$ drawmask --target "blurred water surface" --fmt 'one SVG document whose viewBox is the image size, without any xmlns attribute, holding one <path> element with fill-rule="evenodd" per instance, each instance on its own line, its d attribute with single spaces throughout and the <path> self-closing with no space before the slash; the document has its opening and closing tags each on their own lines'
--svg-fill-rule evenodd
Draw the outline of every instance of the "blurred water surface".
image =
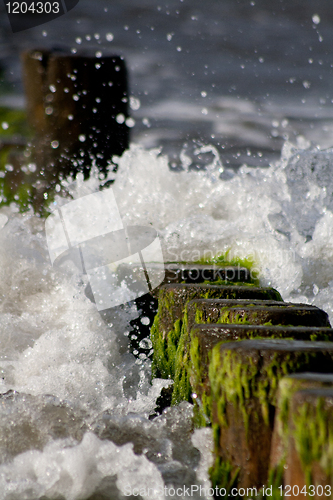
<svg viewBox="0 0 333 500">
<path fill-rule="evenodd" d="M 161 147 L 168 153 L 173 166 L 179 165 L 179 155 L 185 144 L 185 150 L 198 166 L 205 162 L 193 154 L 197 144 L 215 144 L 224 163 L 230 166 L 251 165 L 267 165 L 279 156 L 284 139 L 303 141 L 302 137 L 324 148 L 332 145 L 333 129 L 333 93 L 331 84 L 333 60 L 333 9 L 329 0 L 263 1 L 231 0 L 171 0 L 167 2 L 155 0 L 80 0 L 79 4 L 67 14 L 47 24 L 15 34 L 11 32 L 4 5 L 0 3 L 0 63 L 5 69 L 6 89 L 10 88 L 13 97 L 4 101 L 17 106 L 22 105 L 23 93 L 20 73 L 19 52 L 30 47 L 60 47 L 79 52 L 87 49 L 92 52 L 115 53 L 123 56 L 128 64 L 132 102 L 132 113 L 135 123 L 131 139 L 147 147 Z"/>
</svg>

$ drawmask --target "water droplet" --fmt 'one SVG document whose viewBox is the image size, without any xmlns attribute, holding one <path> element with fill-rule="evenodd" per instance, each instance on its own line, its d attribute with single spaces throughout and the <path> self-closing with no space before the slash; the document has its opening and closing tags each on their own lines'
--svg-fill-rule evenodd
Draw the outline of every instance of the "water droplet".
<svg viewBox="0 0 333 500">
<path fill-rule="evenodd" d="M 152 347 L 152 343 L 150 339 L 148 338 L 144 338 L 146 339 L 141 340 L 139 344 L 139 347 L 142 349 L 151 349 Z"/>
<path fill-rule="evenodd" d="M 73 100 L 78 101 L 79 100 L 79 96 L 76 94 L 75 94 L 72 96 Z"/>
<path fill-rule="evenodd" d="M 77 49 L 75 48 L 71 48 L 71 52 L 72 54 L 76 54 L 77 53 Z"/>
<path fill-rule="evenodd" d="M 97 68 L 98 70 L 101 66 L 101 64 L 97 63 L 95 65 L 96 70 Z"/>
<path fill-rule="evenodd" d="M 90 41 L 91 40 L 91 36 L 90 35 L 86 35 L 85 37 L 87 41 Z"/>
<path fill-rule="evenodd" d="M 59 146 L 59 141 L 54 140 L 54 141 L 51 142 L 51 146 L 53 149 L 57 149 Z"/>
<path fill-rule="evenodd" d="M 125 122 L 125 116 L 121 113 L 117 115 L 116 118 L 117 123 L 121 124 Z"/>
<path fill-rule="evenodd" d="M 141 319 L 140 317 L 140 322 L 144 325 L 149 325 L 150 323 L 150 321 L 149 317 L 145 316 L 144 315 Z M 150 348 L 153 346 L 149 347 Z"/>
<path fill-rule="evenodd" d="M 314 14 L 312 17 L 312 19 L 313 23 L 317 25 L 319 24 L 321 20 L 319 15 L 318 14 Z"/>
<path fill-rule="evenodd" d="M 96 96 L 95 100 L 98 104 L 99 103 L 101 102 L 101 98 L 97 97 Z"/>
<path fill-rule="evenodd" d="M 37 51 L 33 53 L 32 57 L 37 60 L 42 61 L 42 59 L 43 57 L 41 52 Z"/>
<path fill-rule="evenodd" d="M 33 173 L 34 172 L 36 171 L 37 167 L 35 163 L 29 163 L 28 166 L 29 171 Z"/>
<path fill-rule="evenodd" d="M 177 49 L 178 52 L 182 51 L 182 47 L 180 46 L 178 46 Z"/>
<path fill-rule="evenodd" d="M 114 35 L 111 33 L 107 33 L 106 36 L 106 40 L 110 42 L 114 39 Z"/>
<path fill-rule="evenodd" d="M 140 108 L 141 104 L 140 100 L 139 99 L 134 97 L 130 97 L 130 108 L 133 110 L 138 110 Z"/>
<path fill-rule="evenodd" d="M 45 110 L 45 114 L 50 115 L 53 113 L 53 107 L 49 106 L 50 107 L 46 107 Z"/>
<path fill-rule="evenodd" d="M 207 92 L 205 91 L 201 91 L 201 95 L 202 97 L 206 97 L 207 96 Z"/>
<path fill-rule="evenodd" d="M 75 40 L 75 41 L 77 44 L 81 44 L 82 42 L 82 38 L 81 37 L 77 37 Z"/>
<path fill-rule="evenodd" d="M 151 125 L 149 119 L 145 117 L 145 118 L 142 119 L 142 123 L 149 128 L 150 128 Z"/>
<path fill-rule="evenodd" d="M 126 125 L 130 128 L 134 127 L 135 124 L 135 120 L 132 118 L 127 118 L 126 121 Z"/>
<path fill-rule="evenodd" d="M 78 137 L 80 142 L 85 142 L 86 140 L 86 136 L 84 134 L 80 134 L 82 135 L 78 135 L 80 136 Z"/>
<path fill-rule="evenodd" d="M 120 70 L 120 66 L 115 66 L 115 71 L 119 72 Z"/>
<path fill-rule="evenodd" d="M 2 122 L 2 124 L 1 125 L 4 130 L 7 130 L 9 128 L 9 124 L 6 122 Z"/>
<path fill-rule="evenodd" d="M 56 89 L 55 85 L 51 84 L 50 86 L 49 84 L 49 90 L 53 93 L 57 92 L 56 91 Z"/>
<path fill-rule="evenodd" d="M 75 117 L 71 114 L 69 114 L 67 118 L 69 119 L 67 120 L 73 120 L 74 118 Z"/>
<path fill-rule="evenodd" d="M 102 52 L 101 51 L 97 51 L 95 54 L 96 59 L 97 58 L 101 58 L 102 56 Z"/>
<path fill-rule="evenodd" d="M 45 37 L 47 36 L 47 31 L 43 30 L 45 31 L 42 31 L 42 36 Z"/>
<path fill-rule="evenodd" d="M 100 39 L 100 34 L 96 33 L 95 32 L 94 37 L 97 41 L 98 40 Z"/>
</svg>

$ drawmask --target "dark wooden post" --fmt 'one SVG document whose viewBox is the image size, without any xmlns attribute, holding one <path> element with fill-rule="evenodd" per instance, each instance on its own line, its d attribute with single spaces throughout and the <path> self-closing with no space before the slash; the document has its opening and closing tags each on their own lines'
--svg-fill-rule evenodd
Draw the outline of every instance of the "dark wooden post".
<svg viewBox="0 0 333 500">
<path fill-rule="evenodd" d="M 99 52 L 93 57 L 82 55 L 69 55 L 60 51 L 51 52 L 42 50 L 32 50 L 22 54 L 24 84 L 26 92 L 28 119 L 35 132 L 35 136 L 31 153 L 31 160 L 36 164 L 38 173 L 42 171 L 47 184 L 51 186 L 58 182 L 59 178 L 82 171 L 87 179 L 92 163 L 96 164 L 100 171 L 105 172 L 111 163 L 113 155 L 121 155 L 129 144 L 129 129 L 125 122 L 128 117 L 128 100 L 127 73 L 123 58 L 118 56 L 103 56 Z"/>
</svg>

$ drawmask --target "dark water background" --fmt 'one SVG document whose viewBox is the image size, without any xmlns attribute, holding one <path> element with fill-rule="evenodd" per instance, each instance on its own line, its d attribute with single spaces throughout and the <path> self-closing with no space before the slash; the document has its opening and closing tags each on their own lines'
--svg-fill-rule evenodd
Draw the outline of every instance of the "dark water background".
<svg viewBox="0 0 333 500">
<path fill-rule="evenodd" d="M 157 0 L 80 0 L 79 4 L 69 13 L 47 24 L 15 34 L 11 32 L 4 5 L 0 3 L 0 63 L 5 69 L 5 78 L 0 87 L 2 93 L 10 91 L 12 98 L 2 96 L 0 102 L 22 107 L 23 92 L 20 73 L 19 52 L 26 48 L 47 47 L 61 47 L 69 49 L 99 51 L 123 55 L 128 65 L 131 95 L 140 100 L 141 108 L 131 111 L 135 122 L 132 132 L 132 140 L 148 147 L 162 147 L 170 156 L 171 163 L 177 164 L 182 147 L 191 155 L 195 143 L 214 144 L 221 154 L 224 163 L 234 167 L 245 162 L 250 165 L 265 165 L 278 157 L 284 140 L 289 138 L 294 143 L 299 135 L 324 148 L 333 145 L 333 8 L 331 0 L 272 0 L 171 0 L 166 2 Z M 105 38 L 110 32 L 114 36 L 111 42 Z M 83 40 L 79 45 L 75 40 L 79 37 Z"/>
</svg>

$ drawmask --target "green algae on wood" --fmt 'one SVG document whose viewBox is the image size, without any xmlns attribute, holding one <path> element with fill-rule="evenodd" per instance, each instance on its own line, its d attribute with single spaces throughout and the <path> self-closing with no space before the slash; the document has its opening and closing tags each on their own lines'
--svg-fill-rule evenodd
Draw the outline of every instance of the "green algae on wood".
<svg viewBox="0 0 333 500">
<path fill-rule="evenodd" d="M 292 486 L 302 481 L 309 491 L 311 485 L 323 487 L 323 496 L 317 493 L 314 497 L 325 496 L 332 496 L 333 480 L 333 388 L 318 388 L 316 389 L 306 389 L 294 393 L 291 400 L 289 421 L 291 438 L 286 461 L 287 466 L 285 475 L 285 479 Z M 328 495 L 326 487 L 331 488 Z"/>
<path fill-rule="evenodd" d="M 202 324 L 200 325 L 195 325 L 190 332 L 188 344 L 189 348 L 190 360 L 184 369 L 188 369 L 189 373 L 187 377 L 190 387 L 190 392 L 196 393 L 195 403 L 199 406 L 200 410 L 196 407 L 196 413 L 203 413 L 200 418 L 197 416 L 197 423 L 201 422 L 210 421 L 211 417 L 210 388 L 208 377 L 208 368 L 213 347 L 222 341 L 226 342 L 249 339 L 274 339 L 313 340 L 314 336 L 317 340 L 325 341 L 333 339 L 333 329 L 325 328 L 297 327 L 253 325 L 219 324 Z M 186 375 L 182 375 L 183 379 Z"/>
<path fill-rule="evenodd" d="M 151 330 L 151 338 L 153 345 L 154 351 L 152 367 L 152 377 L 174 378 L 175 374 L 175 358 L 174 354 L 177 350 L 180 340 L 185 306 L 187 302 L 196 298 L 250 299 L 275 300 L 282 301 L 280 294 L 274 288 L 262 288 L 251 285 L 236 286 L 230 285 L 225 286 L 209 285 L 175 284 L 161 286 L 159 293 L 158 299 L 158 311 Z"/>
<path fill-rule="evenodd" d="M 257 325 L 262 324 L 301 326 L 330 327 L 328 316 L 326 312 L 314 306 L 303 304 L 286 303 L 277 301 L 234 301 L 205 299 L 198 299 L 189 302 L 187 305 L 188 323 L 190 328 L 196 323 L 222 323 L 253 324 Z"/>
<path fill-rule="evenodd" d="M 214 434 L 218 439 L 215 443 L 215 454 L 224 461 L 233 465 L 234 471 L 240 466 L 239 485 L 243 487 L 262 486 L 267 479 L 272 430 L 276 403 L 276 393 L 279 380 L 286 374 L 307 370 L 333 371 L 333 343 L 285 340 L 242 340 L 244 341 L 218 344 L 212 349 L 209 378 L 212 400 L 212 415 Z"/>
<path fill-rule="evenodd" d="M 205 255 L 200 259 L 197 260 L 193 263 L 198 264 L 209 264 L 209 265 L 213 264 L 219 266 L 240 266 L 252 271 L 252 274 L 257 277 L 255 269 L 256 263 L 252 257 L 244 257 L 242 258 L 237 256 L 231 257 L 230 255 L 231 251 L 230 249 L 225 252 L 213 256 L 211 255 Z"/>
<path fill-rule="evenodd" d="M 280 380 L 277 395 L 277 402 L 272 441 L 270 460 L 270 466 L 271 474 L 275 475 L 277 470 L 283 469 L 285 465 L 290 437 L 289 426 L 289 415 L 292 398 L 294 393 L 304 389 L 333 388 L 333 374 L 328 374 L 312 372 L 307 372 L 303 373 L 297 373 L 284 377 Z"/>
</svg>

